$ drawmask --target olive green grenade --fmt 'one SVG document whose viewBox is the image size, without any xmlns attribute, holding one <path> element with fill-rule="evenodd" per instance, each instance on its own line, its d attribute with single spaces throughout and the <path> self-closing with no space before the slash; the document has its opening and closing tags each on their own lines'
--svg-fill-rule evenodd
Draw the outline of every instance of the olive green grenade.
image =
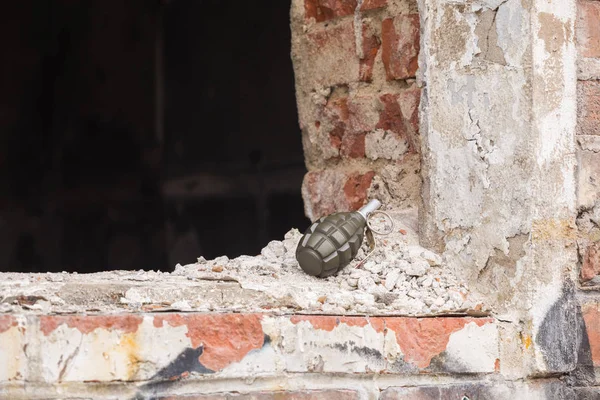
<svg viewBox="0 0 600 400">
<path fill-rule="evenodd" d="M 357 254 L 362 244 L 368 215 L 380 207 L 381 203 L 374 199 L 357 211 L 351 212 L 338 212 L 322 218 L 311 225 L 300 240 L 296 252 L 296 259 L 303 270 L 310 275 L 321 277 L 332 275 L 347 265 Z"/>
</svg>

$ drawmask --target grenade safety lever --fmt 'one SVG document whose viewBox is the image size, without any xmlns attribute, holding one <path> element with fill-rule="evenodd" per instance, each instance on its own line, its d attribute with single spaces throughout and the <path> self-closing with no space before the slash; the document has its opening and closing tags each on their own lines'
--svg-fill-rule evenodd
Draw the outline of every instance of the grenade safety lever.
<svg viewBox="0 0 600 400">
<path fill-rule="evenodd" d="M 367 216 L 381 207 L 381 203 L 375 198 L 357 211 L 351 212 L 338 212 L 322 218 L 311 225 L 300 240 L 296 252 L 296 259 L 303 270 L 310 275 L 321 277 L 326 277 L 335 273 L 350 263 L 358 253 L 363 241 L 365 229 L 368 225 Z"/>
</svg>

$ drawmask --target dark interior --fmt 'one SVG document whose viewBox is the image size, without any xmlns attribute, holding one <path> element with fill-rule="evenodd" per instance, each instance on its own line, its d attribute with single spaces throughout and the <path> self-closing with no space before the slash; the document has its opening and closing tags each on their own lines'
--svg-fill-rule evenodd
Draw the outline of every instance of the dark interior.
<svg viewBox="0 0 600 400">
<path fill-rule="evenodd" d="M 303 229 L 309 224 L 303 213 L 300 186 L 305 170 L 295 102 L 293 73 L 290 55 L 289 0 L 246 2 L 215 0 L 141 0 L 113 1 L 28 0 L 8 3 L 0 17 L 0 29 L 5 56 L 0 77 L 0 192 L 0 271 L 42 272 L 49 271 L 89 272 L 116 269 L 171 270 L 176 263 L 190 263 L 200 256 L 211 258 L 221 255 L 257 254 L 269 240 L 280 239 L 291 226 Z"/>
</svg>

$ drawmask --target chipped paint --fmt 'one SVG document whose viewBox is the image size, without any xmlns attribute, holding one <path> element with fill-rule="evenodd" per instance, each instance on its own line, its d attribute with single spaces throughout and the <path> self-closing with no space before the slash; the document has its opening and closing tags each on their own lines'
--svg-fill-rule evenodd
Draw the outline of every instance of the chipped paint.
<svg viewBox="0 0 600 400">
<path fill-rule="evenodd" d="M 24 349 L 24 335 L 25 329 L 21 328 L 16 318 L 10 315 L 0 315 L 0 383 L 4 381 L 15 381 L 25 379 L 27 358 Z M 0 397 L 2 397 L 2 390 L 0 386 Z"/>
<path fill-rule="evenodd" d="M 23 379 L 28 368 L 38 374 L 29 378 L 48 384 L 82 382 L 140 382 L 141 394 L 151 390 L 152 382 L 181 379 L 192 380 L 202 375 L 202 382 L 216 379 L 225 382 L 262 376 L 281 377 L 291 373 L 348 374 L 401 373 L 406 376 L 429 372 L 449 373 L 455 371 L 474 373 L 493 373 L 497 356 L 490 350 L 498 347 L 497 324 L 490 318 L 467 318 L 459 317 L 437 318 L 321 316 L 298 315 L 284 316 L 253 314 L 234 314 L 167 313 L 134 315 L 142 321 L 130 322 L 133 315 L 89 316 L 81 315 L 61 316 L 51 323 L 46 316 L 31 316 L 22 322 L 36 342 L 29 346 L 28 357 L 21 356 L 23 333 L 20 324 L 0 334 L 0 356 L 17 356 L 22 364 L 0 366 L 0 380 Z"/>
<path fill-rule="evenodd" d="M 195 348 L 203 347 L 203 352 L 199 360 L 205 367 L 215 371 L 221 370 L 232 363 L 239 362 L 252 350 L 260 349 L 264 343 L 264 335 L 261 324 L 261 316 L 257 314 L 227 314 L 203 315 L 168 314 L 154 317 L 154 327 L 163 327 L 167 325 L 172 327 L 187 326 L 187 336 L 191 339 L 191 345 Z"/>
<path fill-rule="evenodd" d="M 43 316 L 40 320 L 40 329 L 46 337 L 59 326 L 64 324 L 71 328 L 77 329 L 83 334 L 87 334 L 92 332 L 97 329 L 114 330 L 119 330 L 128 333 L 133 333 L 137 330 L 142 321 L 142 316 L 127 314 L 125 315 L 103 316 Z"/>
<path fill-rule="evenodd" d="M 449 318 L 385 318 L 385 325 L 387 329 L 387 334 L 393 334 L 404 356 L 404 361 L 411 363 L 420 368 L 425 368 L 429 366 L 433 358 L 446 351 L 451 335 L 465 328 L 466 325 L 472 323 L 477 326 L 482 326 L 493 321 L 489 319 Z M 462 345 L 460 350 L 469 353 L 471 352 Z M 495 342 L 494 338 L 490 337 L 490 342 Z"/>
<path fill-rule="evenodd" d="M 314 328 L 331 332 L 336 327 L 342 323 L 348 326 L 354 326 L 363 327 L 370 323 L 365 317 L 347 317 L 325 316 L 312 316 L 296 315 L 289 318 L 292 323 L 296 324 L 302 321 L 308 321 Z"/>
</svg>

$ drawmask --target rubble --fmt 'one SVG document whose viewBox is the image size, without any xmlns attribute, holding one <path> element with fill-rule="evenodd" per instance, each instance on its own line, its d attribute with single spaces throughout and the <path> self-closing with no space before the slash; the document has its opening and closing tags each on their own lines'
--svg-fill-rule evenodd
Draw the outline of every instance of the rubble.
<svg viewBox="0 0 600 400">
<path fill-rule="evenodd" d="M 141 311 L 221 311 L 334 314 L 345 315 L 399 315 L 482 314 L 483 306 L 470 292 L 444 265 L 443 257 L 418 245 L 414 210 L 392 213 L 396 224 L 394 232 L 386 236 L 375 235 L 376 247 L 371 255 L 366 240 L 355 259 L 337 274 L 324 279 L 307 275 L 300 268 L 295 258 L 296 246 L 303 234 L 294 228 L 280 241 L 272 241 L 256 256 L 242 256 L 231 259 L 225 256 L 209 260 L 200 257 L 197 262 L 186 265 L 177 265 L 172 273 L 148 271 L 113 271 L 94 274 L 0 274 L 0 306 L 3 312 L 19 309 L 35 312 L 104 312 L 128 310 Z M 385 223 L 374 218 L 375 229 L 378 222 Z"/>
<path fill-rule="evenodd" d="M 419 315 L 466 312 L 478 303 L 463 282 L 458 281 L 452 273 L 444 267 L 442 257 L 417 244 L 417 234 L 413 225 L 396 227 L 392 234 L 385 236 L 375 235 L 377 244 L 374 252 L 367 257 L 368 245 L 365 241 L 355 260 L 335 275 L 324 279 L 312 277 L 303 272 L 295 259 L 295 250 L 302 233 L 295 229 L 288 232 L 283 241 L 272 241 L 262 250 L 261 255 L 255 258 L 240 257 L 225 264 L 225 272 L 236 277 L 242 286 L 247 288 L 268 287 L 270 293 L 275 293 L 282 297 L 289 296 L 308 308 L 327 313 L 371 313 L 392 312 L 398 314 Z M 178 267 L 173 274 L 191 276 L 210 271 L 218 263 L 217 259 Z M 403 216 L 406 212 L 395 213 L 394 220 L 399 221 L 407 220 Z"/>
</svg>

